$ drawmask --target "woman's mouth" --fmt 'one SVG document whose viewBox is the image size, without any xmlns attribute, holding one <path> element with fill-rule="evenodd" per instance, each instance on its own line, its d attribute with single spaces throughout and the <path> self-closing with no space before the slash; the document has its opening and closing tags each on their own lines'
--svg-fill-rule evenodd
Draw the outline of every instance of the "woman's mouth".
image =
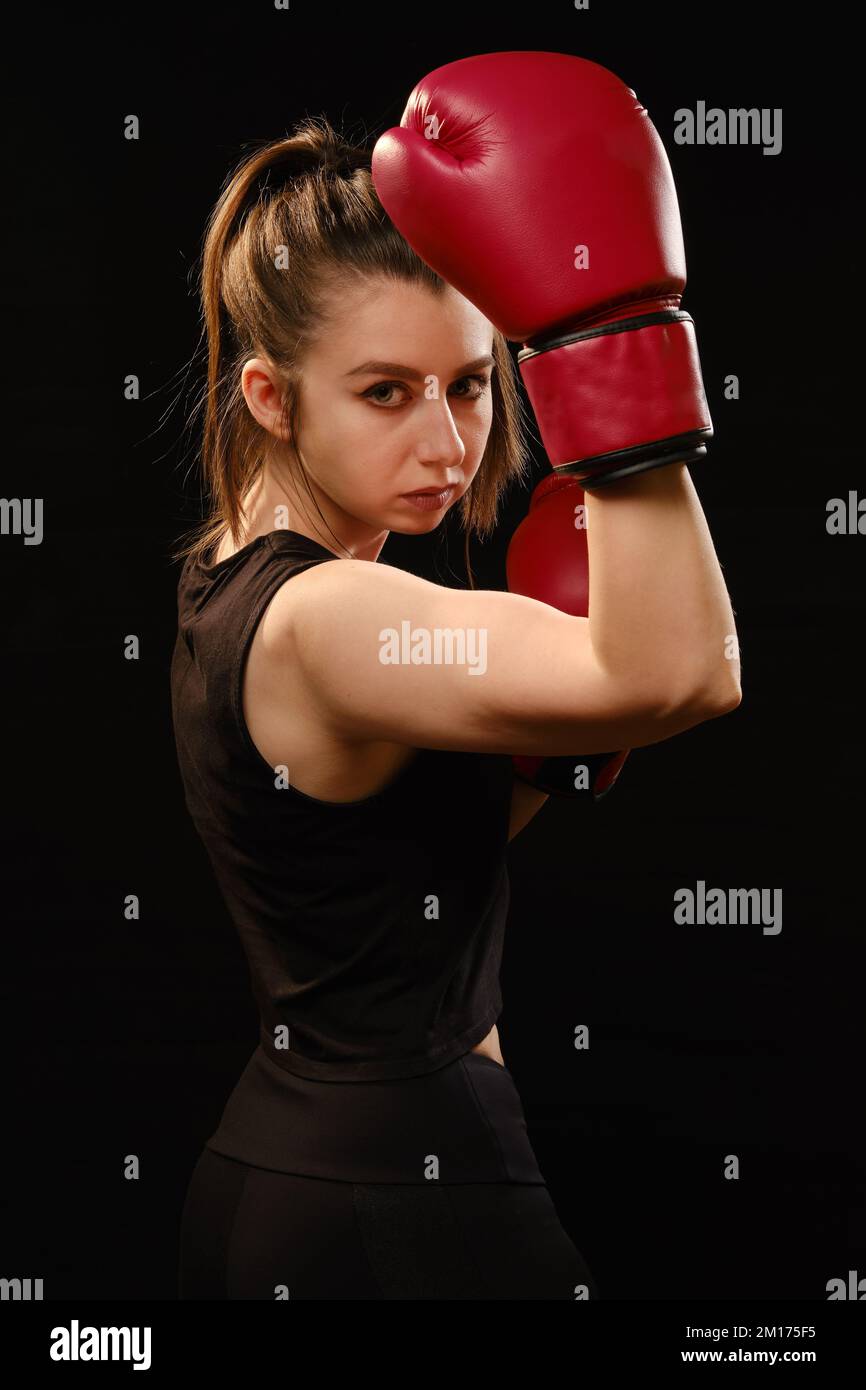
<svg viewBox="0 0 866 1390">
<path fill-rule="evenodd" d="M 410 503 L 420 510 L 438 510 L 445 506 L 450 500 L 455 490 L 454 484 L 440 490 L 432 489 L 426 489 L 402 495 L 403 499 Z"/>
</svg>

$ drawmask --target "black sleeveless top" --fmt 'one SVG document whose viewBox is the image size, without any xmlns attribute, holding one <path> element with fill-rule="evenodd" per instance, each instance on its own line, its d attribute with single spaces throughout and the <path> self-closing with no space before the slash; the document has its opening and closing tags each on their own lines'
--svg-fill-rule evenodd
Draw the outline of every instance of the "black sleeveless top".
<svg viewBox="0 0 866 1390">
<path fill-rule="evenodd" d="M 187 807 L 210 857 L 223 898 L 241 937 L 260 1014 L 260 1049 L 269 1063 L 297 1076 L 315 1080 L 360 1081 L 423 1076 L 468 1053 L 490 1031 L 502 1009 L 499 974 L 509 896 L 506 857 L 513 772 L 510 756 L 420 749 L 382 792 L 354 802 L 323 802 L 285 783 L 252 742 L 242 711 L 242 682 L 246 656 L 259 620 L 277 589 L 296 573 L 339 557 L 312 540 L 292 531 L 278 530 L 254 539 L 227 560 L 208 565 L 186 560 L 178 584 L 178 633 L 171 665 L 171 699 L 176 747 Z"/>
</svg>

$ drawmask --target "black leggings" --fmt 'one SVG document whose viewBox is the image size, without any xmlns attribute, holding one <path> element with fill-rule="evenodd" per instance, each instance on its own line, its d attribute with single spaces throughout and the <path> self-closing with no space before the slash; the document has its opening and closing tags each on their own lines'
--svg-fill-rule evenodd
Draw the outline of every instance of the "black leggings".
<svg viewBox="0 0 866 1390">
<path fill-rule="evenodd" d="M 587 1264 L 561 1225 L 546 1185 L 506 1182 L 439 1184 L 360 1183 L 295 1175 L 247 1165 L 205 1148 L 192 1173 L 182 1217 L 179 1260 L 179 1299 L 267 1299 L 565 1299 L 598 1298 L 598 1292 Z"/>
</svg>

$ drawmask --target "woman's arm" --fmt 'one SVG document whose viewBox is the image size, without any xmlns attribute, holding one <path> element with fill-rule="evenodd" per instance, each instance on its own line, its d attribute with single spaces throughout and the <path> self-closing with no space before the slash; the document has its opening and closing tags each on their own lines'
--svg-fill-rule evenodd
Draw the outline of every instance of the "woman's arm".
<svg viewBox="0 0 866 1390">
<path fill-rule="evenodd" d="M 725 663 L 711 664 L 708 645 L 689 632 L 688 661 L 664 639 L 648 645 L 645 662 L 599 660 L 596 641 L 607 659 L 604 620 L 619 621 L 615 603 L 600 607 L 592 637 L 589 619 L 574 617 L 528 597 L 495 591 L 447 589 L 385 564 L 342 559 L 317 565 L 285 584 L 272 605 L 274 658 L 306 682 L 320 717 L 338 738 L 352 742 L 388 741 L 419 747 L 514 754 L 569 755 L 576 748 L 588 754 L 657 743 L 739 704 L 739 689 Z M 632 586 L 645 622 L 652 616 L 665 620 L 660 594 L 640 565 L 657 566 L 652 545 L 645 545 L 633 567 Z M 681 528 L 675 506 L 666 506 L 656 519 L 660 530 Z"/>
<path fill-rule="evenodd" d="M 739 659 L 733 611 L 705 517 L 686 465 L 675 463 L 585 494 L 590 580 L 589 626 L 594 654 L 600 666 L 630 686 L 639 687 L 645 671 L 666 670 L 675 685 L 682 681 L 714 693 L 732 708 L 740 701 Z"/>
</svg>

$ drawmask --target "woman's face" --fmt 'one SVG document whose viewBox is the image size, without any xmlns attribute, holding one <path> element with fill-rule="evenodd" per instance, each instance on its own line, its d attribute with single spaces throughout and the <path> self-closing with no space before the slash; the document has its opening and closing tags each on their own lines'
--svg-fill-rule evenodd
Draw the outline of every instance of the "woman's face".
<svg viewBox="0 0 866 1390">
<path fill-rule="evenodd" d="M 336 509 L 333 519 L 357 532 L 358 523 L 375 533 L 389 529 L 406 535 L 430 532 L 467 491 L 481 463 L 492 421 L 493 326 L 471 303 L 450 286 L 439 298 L 419 285 L 378 279 L 362 281 L 328 300 L 329 328 L 303 361 L 298 414 L 298 446 L 309 477 Z M 423 509 L 405 498 L 408 492 L 451 489 Z"/>
</svg>

